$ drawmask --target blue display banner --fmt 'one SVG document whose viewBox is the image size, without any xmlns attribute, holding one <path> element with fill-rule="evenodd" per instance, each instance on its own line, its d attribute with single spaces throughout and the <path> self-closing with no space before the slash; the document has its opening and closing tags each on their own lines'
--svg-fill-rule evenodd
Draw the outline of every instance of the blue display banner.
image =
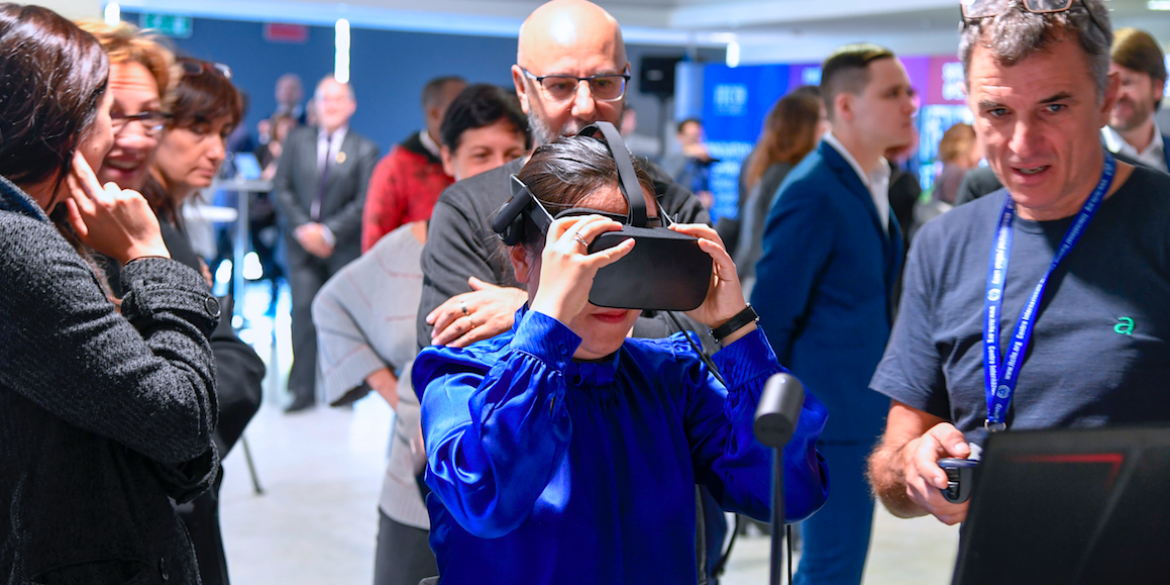
<svg viewBox="0 0 1170 585">
<path fill-rule="evenodd" d="M 738 67 L 732 68 L 722 64 L 708 64 L 704 70 L 703 117 L 707 146 L 711 156 L 721 161 L 711 166 L 710 185 L 714 198 L 714 205 L 711 211 L 713 221 L 723 217 L 737 218 L 738 213 L 738 180 L 741 164 L 759 137 L 763 122 L 772 105 L 789 90 L 790 82 L 790 66 L 782 64 Z"/>
</svg>

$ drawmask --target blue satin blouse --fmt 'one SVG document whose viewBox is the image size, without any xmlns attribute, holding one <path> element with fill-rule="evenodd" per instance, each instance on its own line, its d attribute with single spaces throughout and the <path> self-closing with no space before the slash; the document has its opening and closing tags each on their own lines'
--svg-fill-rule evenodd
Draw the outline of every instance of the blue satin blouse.
<svg viewBox="0 0 1170 585">
<path fill-rule="evenodd" d="M 464 349 L 428 347 L 417 357 L 412 374 L 422 405 L 422 423 L 428 455 L 426 481 L 433 491 L 427 501 L 431 522 L 430 544 L 436 555 L 443 584 L 684 584 L 697 582 L 695 483 L 706 485 L 725 510 L 769 520 L 772 452 L 752 437 L 753 417 L 762 388 L 769 375 L 783 371 L 760 329 L 717 352 L 713 359 L 732 389 L 726 390 L 713 376 L 680 333 L 665 339 L 628 339 L 614 355 L 597 363 L 571 360 L 581 340 L 568 327 L 547 315 L 521 308 L 512 331 Z M 816 398 L 806 395 L 798 430 L 784 452 L 785 508 L 789 522 L 799 521 L 819 509 L 828 495 L 828 474 L 815 446 L 828 412 Z"/>
</svg>

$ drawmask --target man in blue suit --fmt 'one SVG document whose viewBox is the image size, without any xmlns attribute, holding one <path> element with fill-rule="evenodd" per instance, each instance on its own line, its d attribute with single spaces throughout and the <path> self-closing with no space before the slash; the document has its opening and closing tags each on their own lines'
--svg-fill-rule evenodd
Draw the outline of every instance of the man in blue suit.
<svg viewBox="0 0 1170 585">
<path fill-rule="evenodd" d="M 828 408 L 830 416 L 819 445 L 832 475 L 832 493 L 824 508 L 803 524 L 804 548 L 795 583 L 858 585 L 863 575 L 873 515 L 873 500 L 864 475 L 867 455 L 883 429 L 889 400 L 868 390 L 869 381 L 881 358 L 890 333 L 894 308 L 893 290 L 901 268 L 902 238 L 888 201 L 889 167 L 881 155 L 888 149 L 912 142 L 913 94 L 905 69 L 890 51 L 869 43 L 838 48 L 823 65 L 821 88 L 832 130 L 789 175 L 776 194 L 765 226 L 763 255 L 756 266 L 757 281 L 751 301 L 778 356 Z"/>
</svg>

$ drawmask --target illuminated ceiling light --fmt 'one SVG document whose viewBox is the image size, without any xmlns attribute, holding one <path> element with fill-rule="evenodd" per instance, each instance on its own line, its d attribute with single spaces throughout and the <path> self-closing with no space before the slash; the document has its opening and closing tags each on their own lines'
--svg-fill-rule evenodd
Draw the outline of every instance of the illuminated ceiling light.
<svg viewBox="0 0 1170 585">
<path fill-rule="evenodd" d="M 116 3 L 108 3 L 104 10 L 104 20 L 107 25 L 114 26 L 121 22 L 120 4 Z"/>
<path fill-rule="evenodd" d="M 727 44 L 726 53 L 726 63 L 728 67 L 734 68 L 738 66 L 740 61 L 740 46 L 737 41 L 733 40 Z"/>
<path fill-rule="evenodd" d="M 1149 0 L 1147 3 L 1147 9 L 1152 10 L 1165 11 L 1170 10 L 1170 0 Z"/>
<path fill-rule="evenodd" d="M 340 19 L 336 21 L 335 30 L 335 49 L 336 47 L 334 77 L 340 83 L 348 83 L 350 78 L 350 22 L 346 19 Z"/>
</svg>

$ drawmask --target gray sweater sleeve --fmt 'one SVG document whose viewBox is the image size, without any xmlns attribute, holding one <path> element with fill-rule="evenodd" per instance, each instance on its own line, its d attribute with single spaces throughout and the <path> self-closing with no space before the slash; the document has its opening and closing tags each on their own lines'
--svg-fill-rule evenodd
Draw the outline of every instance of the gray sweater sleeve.
<svg viewBox="0 0 1170 585">
<path fill-rule="evenodd" d="M 156 258 L 139 259 L 124 266 L 121 277 L 126 291 L 121 315 L 105 296 L 90 268 L 48 223 L 22 218 L 0 222 L 0 371 L 0 382 L 68 423 L 120 443 L 162 464 L 175 465 L 207 455 L 217 415 L 213 361 L 207 337 L 217 323 L 218 307 L 200 274 L 172 260 Z"/>
<path fill-rule="evenodd" d="M 327 401 L 330 405 L 349 403 L 361 397 L 370 390 L 368 386 L 363 386 L 365 378 L 379 369 L 392 366 L 384 361 L 371 346 L 358 320 L 371 325 L 373 316 L 368 306 L 347 304 L 343 289 L 347 286 L 355 287 L 349 276 L 355 267 L 356 262 L 350 264 L 326 283 L 315 297 L 311 307 L 313 319 L 317 329 L 320 369 Z M 353 315 L 355 308 L 366 313 L 361 315 Z"/>
</svg>

